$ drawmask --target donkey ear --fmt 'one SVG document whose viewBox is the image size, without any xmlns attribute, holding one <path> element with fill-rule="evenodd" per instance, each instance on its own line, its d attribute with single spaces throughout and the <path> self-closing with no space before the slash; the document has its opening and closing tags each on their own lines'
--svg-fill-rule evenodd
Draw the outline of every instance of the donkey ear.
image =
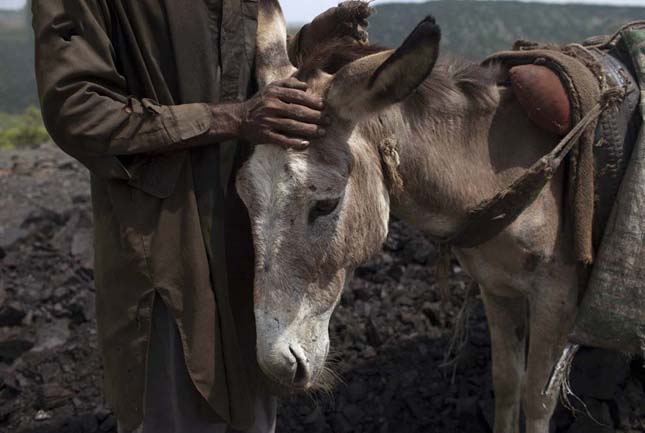
<svg viewBox="0 0 645 433">
<path fill-rule="evenodd" d="M 287 39 L 287 28 L 283 13 L 278 0 L 258 0 L 258 23 L 256 47 L 256 76 L 260 89 L 273 82 L 290 77 L 296 72 L 296 69 L 291 63 L 288 56 Z"/>
<path fill-rule="evenodd" d="M 430 75 L 438 57 L 441 32 L 433 17 L 428 16 L 418 25 L 397 50 L 378 53 L 358 60 L 344 67 L 334 77 L 327 96 L 327 103 L 334 108 L 343 117 L 348 119 L 379 111 L 390 105 L 401 101 L 411 94 Z"/>
</svg>

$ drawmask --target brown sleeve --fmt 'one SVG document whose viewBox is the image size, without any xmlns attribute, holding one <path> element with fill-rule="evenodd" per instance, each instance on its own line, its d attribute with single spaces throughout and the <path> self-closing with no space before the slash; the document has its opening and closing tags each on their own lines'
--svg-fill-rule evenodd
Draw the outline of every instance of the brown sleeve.
<svg viewBox="0 0 645 433">
<path fill-rule="evenodd" d="M 36 48 L 36 74 L 43 117 L 47 128 L 54 141 L 65 151 L 81 160 L 107 156 L 146 153 L 158 153 L 180 149 L 185 141 L 203 135 L 210 129 L 213 117 L 207 104 L 192 104 L 172 106 L 159 105 L 149 100 L 139 100 L 128 95 L 125 78 L 117 71 L 113 48 L 107 30 L 105 5 L 99 0 L 34 0 L 32 6 Z"/>
</svg>

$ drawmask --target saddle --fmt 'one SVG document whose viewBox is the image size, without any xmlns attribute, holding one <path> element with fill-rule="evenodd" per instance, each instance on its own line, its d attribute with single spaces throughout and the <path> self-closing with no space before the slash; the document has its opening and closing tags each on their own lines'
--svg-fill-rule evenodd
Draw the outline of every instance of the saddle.
<svg viewBox="0 0 645 433">
<path fill-rule="evenodd" d="M 628 164 L 642 122 L 638 110 L 640 98 L 639 88 L 631 58 L 623 46 L 606 44 L 609 38 L 597 37 L 583 43 L 563 46 L 543 45 L 522 41 L 517 42 L 512 51 L 497 53 L 487 59 L 484 64 L 499 63 L 507 69 L 511 85 L 518 100 L 530 119 L 538 126 L 558 136 L 565 136 L 604 98 L 611 98 L 596 120 L 580 137 L 579 142 L 572 150 L 568 157 L 567 215 L 573 228 L 576 257 L 580 263 L 590 264 L 599 246 L 617 194 Z"/>
<path fill-rule="evenodd" d="M 642 282 L 645 277 L 645 251 L 642 246 L 645 223 L 642 216 L 645 211 L 642 192 L 645 181 L 645 132 L 642 128 L 645 111 L 639 104 L 645 104 L 645 91 L 642 96 L 639 87 L 645 86 L 645 20 L 626 24 L 611 37 L 595 38 L 584 43 L 564 46 L 545 46 L 524 42 L 517 43 L 513 50 L 492 55 L 485 63 L 497 62 L 506 68 L 517 98 L 533 122 L 556 135 L 565 135 L 556 146 L 509 186 L 470 210 L 466 222 L 451 239 L 463 244 L 474 245 L 497 234 L 511 223 L 535 198 L 560 167 L 567 168 L 566 213 L 573 228 L 573 240 L 580 273 L 580 306 L 570 339 L 543 393 L 554 396 L 580 344 L 616 350 L 630 354 L 645 353 L 645 292 Z"/>
</svg>

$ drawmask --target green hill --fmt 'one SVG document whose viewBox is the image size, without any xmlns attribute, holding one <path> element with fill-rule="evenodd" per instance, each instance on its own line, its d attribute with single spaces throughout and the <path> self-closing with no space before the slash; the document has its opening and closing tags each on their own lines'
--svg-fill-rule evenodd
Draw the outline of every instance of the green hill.
<svg viewBox="0 0 645 433">
<path fill-rule="evenodd" d="M 588 5 L 562 5 L 497 1 L 466 1 L 449 0 L 423 3 L 413 3 L 381 4 L 376 7 L 377 12 L 370 20 L 370 33 L 372 42 L 396 47 L 423 17 L 430 14 L 436 18 L 442 29 L 444 50 L 452 54 L 476 60 L 496 51 L 510 48 L 515 40 L 521 39 L 554 42 L 579 42 L 591 36 L 612 33 L 627 22 L 645 18 L 645 7 L 623 7 Z"/>
<path fill-rule="evenodd" d="M 35 78 L 33 68 L 33 41 L 27 15 L 22 11 L 0 11 L 0 111 L 16 113 L 24 111 L 27 106 L 37 104 L 37 100 L 35 88 Z"/>
<path fill-rule="evenodd" d="M 584 5 L 561 5 L 499 1 L 465 1 L 450 0 L 408 4 L 402 3 L 377 5 L 377 12 L 371 20 L 370 29 L 372 41 L 389 46 L 397 46 L 425 15 L 431 14 L 435 16 L 442 27 L 444 38 L 444 51 L 472 59 L 480 59 L 494 51 L 509 48 L 516 39 L 540 40 L 557 42 L 580 41 L 589 36 L 611 32 L 627 21 L 645 18 L 645 7 L 619 7 Z M 27 106 L 37 103 L 33 70 L 33 54 L 32 39 L 27 13 L 0 10 L 0 112 L 22 113 Z"/>
</svg>

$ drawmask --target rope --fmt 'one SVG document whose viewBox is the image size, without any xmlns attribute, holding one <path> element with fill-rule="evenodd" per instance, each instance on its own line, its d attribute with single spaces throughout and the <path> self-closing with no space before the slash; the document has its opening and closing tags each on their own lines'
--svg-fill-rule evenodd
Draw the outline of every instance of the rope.
<svg viewBox="0 0 645 433">
<path fill-rule="evenodd" d="M 590 45 L 591 47 L 602 48 L 607 48 L 611 45 L 613 45 L 620 36 L 622 32 L 631 27 L 640 26 L 645 26 L 645 20 L 637 20 L 628 23 L 619 28 L 608 40 L 602 43 L 594 45 Z"/>
</svg>

